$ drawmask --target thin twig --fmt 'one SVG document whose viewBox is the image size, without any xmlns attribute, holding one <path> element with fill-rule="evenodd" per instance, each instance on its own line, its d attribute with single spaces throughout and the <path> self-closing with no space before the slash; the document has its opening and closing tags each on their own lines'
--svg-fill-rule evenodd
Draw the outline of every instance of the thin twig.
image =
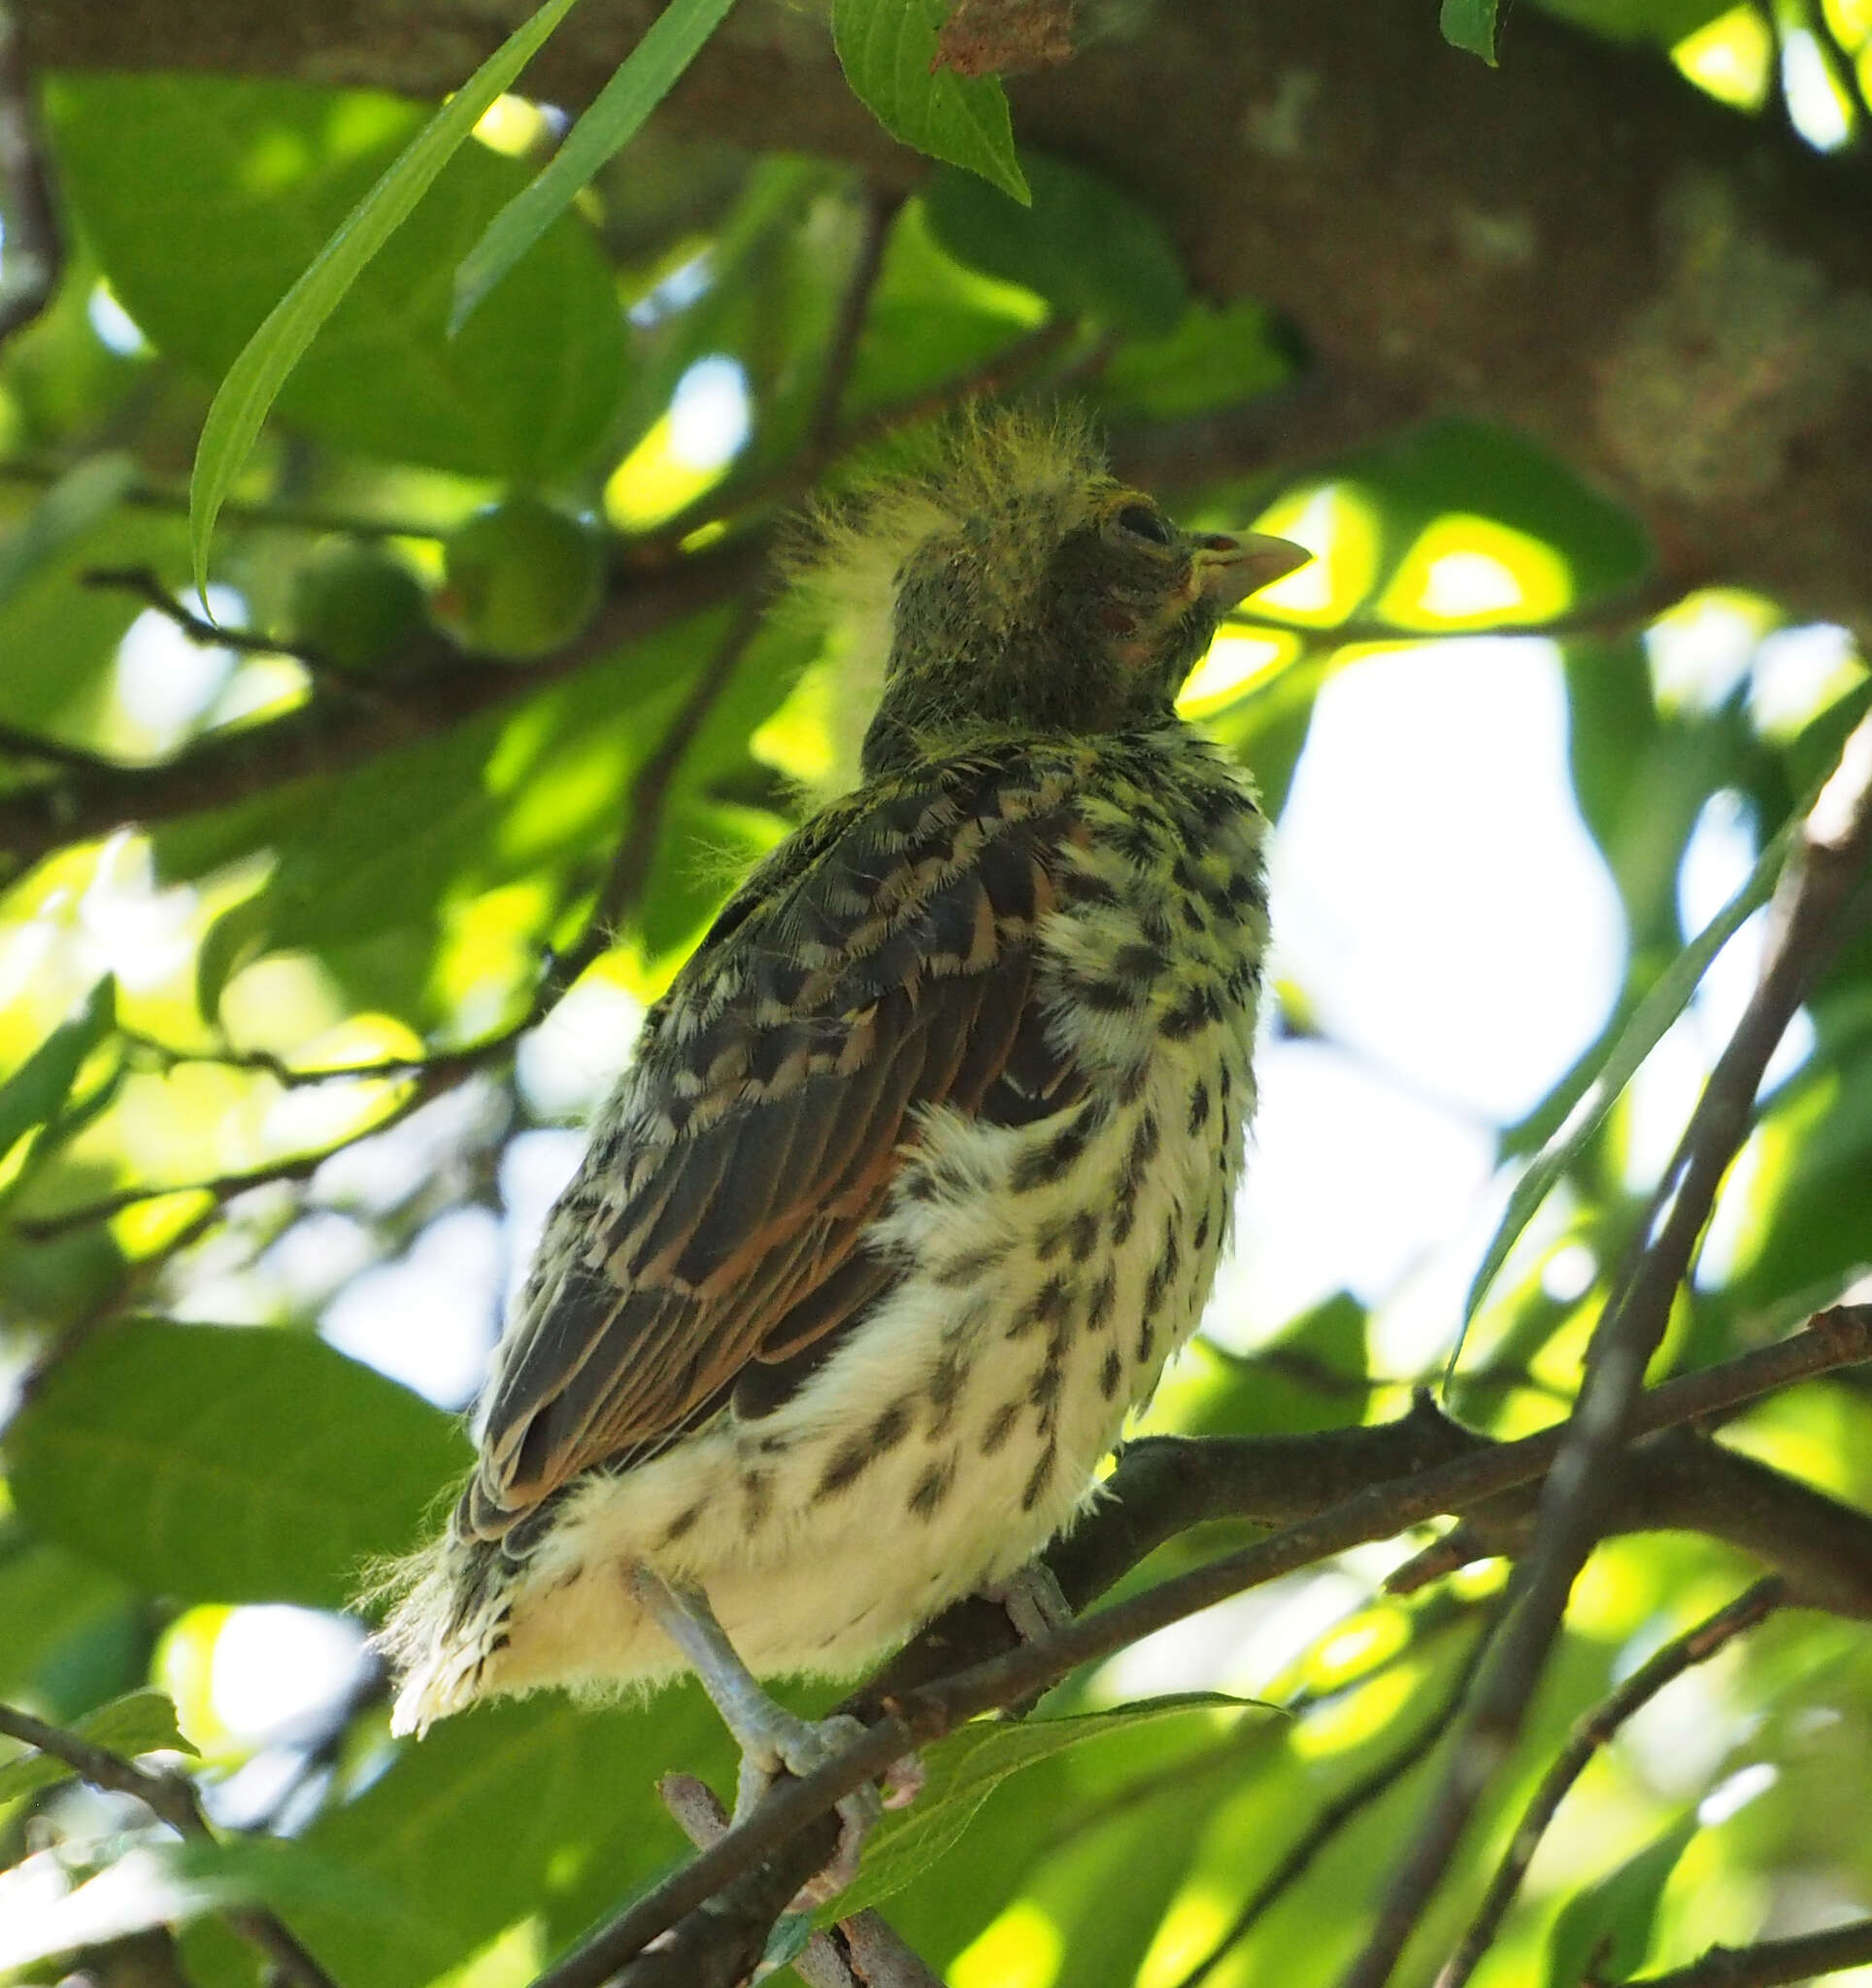
<svg viewBox="0 0 1872 1988">
<path fill-rule="evenodd" d="M 617 927 L 642 895 L 673 779 L 690 745 L 729 683 L 759 620 L 758 608 L 746 604 L 654 749 L 632 779 L 627 808 L 630 822 L 577 943 L 550 959 L 524 1015 L 467 1049 L 418 1059 L 396 1058 L 314 1072 L 295 1071 L 266 1051 L 238 1051 L 204 1059 L 264 1071 L 285 1083 L 297 1085 L 340 1079 L 410 1081 L 410 1090 L 357 1138 L 387 1130 L 422 1104 L 511 1052 L 521 1036 L 538 1025 L 586 967 L 612 944 Z M 140 1186 L 43 1217 L 16 1222 L 18 1232 L 40 1242 L 106 1218 L 146 1201 L 180 1193 L 207 1193 L 216 1207 L 259 1185 L 308 1179 L 339 1147 L 333 1146 L 220 1176 L 171 1185 Z M 197 1060 L 152 1038 L 128 1035 L 136 1044 L 174 1061 Z"/>
<path fill-rule="evenodd" d="M 1224 618 L 1225 628 L 1299 637 L 1308 650 L 1332 649 L 1356 645 L 1443 643 L 1488 639 L 1543 639 L 1558 641 L 1572 637 L 1621 633 L 1654 619 L 1683 599 L 1688 585 L 1682 575 L 1656 568 L 1610 593 L 1545 618 L 1455 625 L 1412 626 L 1379 618 L 1351 618 L 1323 626 L 1305 624 L 1254 609 L 1236 610 Z"/>
<path fill-rule="evenodd" d="M 796 503 L 836 460 L 862 451 L 888 435 L 934 420 L 974 400 L 1002 394 L 1068 347 L 1079 331 L 1077 318 L 1055 315 L 976 369 L 861 417 L 819 448 L 804 447 L 783 467 L 738 484 L 731 482 L 714 489 L 637 545 L 644 557 L 674 557 L 683 541 L 706 521 L 741 519 Z"/>
<path fill-rule="evenodd" d="M 1872 1918 L 1861 1918 L 1831 1929 L 1755 1944 L 1744 1948 L 1712 1947 L 1695 1963 L 1662 1973 L 1630 1978 L 1623 1988 L 1777 1988 L 1777 1984 L 1797 1983 L 1872 1961 Z"/>
<path fill-rule="evenodd" d="M 305 533 L 311 536 L 335 534 L 367 539 L 440 539 L 447 529 L 428 519 L 384 519 L 299 505 L 230 498 L 221 508 L 219 516 L 229 523 Z M 185 517 L 191 509 L 187 488 L 139 480 L 131 483 L 117 500 L 125 507 Z M 48 488 L 69 473 L 70 463 L 25 457 L 0 461 L 0 482 L 14 482 Z"/>
<path fill-rule="evenodd" d="M 142 1802 L 157 1818 L 184 1837 L 211 1842 L 218 1841 L 204 1816 L 193 1785 L 184 1777 L 150 1773 L 115 1752 L 10 1706 L 0 1705 L 0 1732 L 65 1763 L 86 1783 L 102 1790 L 128 1795 Z M 221 1913 L 230 1927 L 261 1951 L 295 1988 L 336 1988 L 331 1978 L 280 1919 L 265 1906 L 228 1906 Z"/>
<path fill-rule="evenodd" d="M 599 1988 L 656 1938 L 743 1876 L 761 1876 L 776 1913 L 830 1853 L 835 1828 L 827 1814 L 835 1804 L 901 1757 L 981 1712 L 1020 1700 L 1060 1680 L 1070 1672 L 1237 1593 L 1527 1481 L 1550 1469 L 1565 1433 L 1562 1427 L 1361 1489 L 1302 1523 L 1089 1615 L 1060 1631 L 891 1698 L 861 1740 L 805 1779 L 782 1782 L 754 1813 L 719 1844 L 669 1877 L 537 1979 L 534 1988 Z M 1839 1366 L 1872 1359 L 1872 1307 L 1834 1308 L 1790 1339 L 1709 1370 L 1664 1382 L 1641 1396 L 1632 1420 L 1635 1431 L 1674 1426 Z M 634 1988 L 661 1975 L 632 1972 L 623 1977 Z M 691 1928 L 685 1951 L 699 1951 L 702 1930 Z"/>
<path fill-rule="evenodd" d="M 1737 1599 L 1661 1647 L 1615 1690 L 1579 1719 L 1530 1800 L 1477 1911 L 1454 1955 L 1437 1976 L 1435 1988 L 1462 1988 L 1492 1942 L 1541 1841 L 1560 1805 L 1588 1763 L 1642 1707 L 1692 1666 L 1703 1663 L 1784 1604 L 1787 1585 L 1777 1575 L 1755 1583 Z"/>
<path fill-rule="evenodd" d="M 1374 1930 L 1343 1979 L 1343 1988 L 1383 1988 L 1440 1883 L 1479 1804 L 1515 1745 L 1561 1625 L 1572 1585 L 1607 1520 L 1648 1362 L 1662 1339 L 1677 1288 L 1687 1274 L 1723 1176 L 1747 1134 L 1763 1071 L 1838 937 L 1841 913 L 1862 886 L 1872 836 L 1872 715 L 1866 716 L 1846 743 L 1838 766 L 1805 819 L 1779 893 L 1777 925 L 1755 993 L 1716 1067 L 1638 1233 L 1637 1251 L 1617 1280 L 1588 1345 L 1581 1392 L 1543 1493 L 1534 1545 L 1516 1581 L 1517 1599 L 1486 1663 L 1449 1767 L 1421 1826 L 1384 1894 Z"/>
<path fill-rule="evenodd" d="M 817 1931 L 790 1964 L 811 1988 L 943 1988 L 938 1978 L 878 1912 L 868 1908 L 839 1922 L 832 1932 Z M 697 1849 L 710 1848 L 727 1833 L 730 1818 L 708 1785 L 691 1775 L 672 1773 L 657 1783 L 662 1804 Z"/>
<path fill-rule="evenodd" d="M 65 265 L 65 249 L 37 116 L 33 83 L 25 64 L 18 27 L 10 7 L 0 0 L 0 182 L 6 187 L 8 218 L 4 282 L 0 284 L 0 344 L 36 318 L 50 301 Z"/>
<path fill-rule="evenodd" d="M 87 774 L 107 774 L 116 770 L 113 762 L 98 754 L 9 723 L 0 722 L 0 749 L 17 756 L 40 760 L 50 765 Z"/>
<path fill-rule="evenodd" d="M 867 184 L 860 201 L 860 238 L 832 330 L 816 405 L 806 430 L 806 448 L 822 461 L 836 446 L 841 412 L 855 354 L 883 265 L 892 225 L 906 196 L 901 190 Z"/>
<path fill-rule="evenodd" d="M 334 1153 L 358 1140 L 385 1132 L 508 1046 L 518 1028 L 490 1040 L 473 1051 L 441 1055 L 405 1073 L 410 1087 L 364 1129 L 338 1144 L 289 1156 L 247 1170 L 175 1184 L 144 1184 L 48 1215 L 16 1219 L 10 1226 L 28 1240 L 42 1242 L 115 1216 L 137 1205 L 174 1195 L 206 1194 L 217 1209 L 239 1195 L 267 1184 L 309 1180 Z"/>
<path fill-rule="evenodd" d="M 394 711 L 396 702 L 385 694 L 381 685 L 339 664 L 316 647 L 249 629 L 222 626 L 193 612 L 168 589 L 152 568 L 137 567 L 88 569 L 80 576 L 81 583 L 93 589 L 122 591 L 142 600 L 150 611 L 162 615 L 196 645 L 221 647 L 239 654 L 286 656 L 295 661 L 322 687 L 383 712 Z"/>
<path fill-rule="evenodd" d="M 728 628 L 657 744 L 633 775 L 626 800 L 627 828 L 617 848 L 578 943 L 549 963 L 535 1007 L 551 1006 L 614 941 L 618 928 L 642 898 L 660 836 L 669 792 L 685 754 L 729 685 L 761 621 L 760 604 L 751 599 L 740 604 Z"/>
<path fill-rule="evenodd" d="M 1456 1718 L 1488 1640 L 1486 1631 L 1477 1637 L 1438 1708 L 1412 1737 L 1320 1808 L 1313 1821 L 1256 1889 L 1208 1953 L 1176 1983 L 1176 1988 L 1199 1988 L 1275 1904 L 1305 1874 L 1317 1858 L 1346 1827 L 1385 1796 L 1430 1755 Z"/>
</svg>

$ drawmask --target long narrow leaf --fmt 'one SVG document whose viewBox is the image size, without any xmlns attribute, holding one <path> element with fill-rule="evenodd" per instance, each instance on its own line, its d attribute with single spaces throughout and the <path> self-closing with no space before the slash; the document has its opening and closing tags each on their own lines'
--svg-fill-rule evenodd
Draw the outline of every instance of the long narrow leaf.
<svg viewBox="0 0 1872 1988">
<path fill-rule="evenodd" d="M 1714 958 L 1745 920 L 1771 896 L 1794 832 L 1792 823 L 1770 843 L 1745 882 L 1724 908 L 1683 950 L 1641 1001 L 1608 1056 L 1564 1121 L 1530 1163 L 1511 1194 L 1506 1209 L 1467 1292 L 1461 1331 L 1473 1321 L 1489 1285 L 1556 1178 L 1570 1166 L 1600 1126 L 1641 1064 L 1690 1001 Z"/>
<path fill-rule="evenodd" d="M 456 270 L 449 332 L 457 333 L 479 305 L 606 162 L 633 137 L 652 111 L 670 90 L 730 9 L 735 0 L 671 0 L 540 173 L 495 215 Z"/>
<path fill-rule="evenodd" d="M 482 64 L 462 89 L 442 106 L 373 185 L 256 330 L 225 375 L 212 404 L 198 444 L 190 486 L 190 543 L 195 584 L 205 590 L 209 547 L 216 519 L 282 385 L 302 354 L 360 273 L 417 204 L 493 101 L 507 88 L 578 0 L 548 0 Z"/>
</svg>

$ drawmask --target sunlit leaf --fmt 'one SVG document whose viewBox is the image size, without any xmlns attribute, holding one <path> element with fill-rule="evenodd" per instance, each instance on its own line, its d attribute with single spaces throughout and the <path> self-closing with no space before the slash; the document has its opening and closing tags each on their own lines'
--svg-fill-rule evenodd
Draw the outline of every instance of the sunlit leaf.
<svg viewBox="0 0 1872 1988">
<path fill-rule="evenodd" d="M 367 1561 L 414 1546 L 428 1508 L 468 1461 L 465 1442 L 453 1419 L 308 1334 L 283 1329 L 240 1329 L 143 1320 L 100 1330 L 50 1371 L 7 1434 L 17 1508 L 36 1533 L 154 1592 L 187 1600 L 291 1603 L 340 1608 L 355 1598 Z"/>
<path fill-rule="evenodd" d="M 959 1837 L 996 1785 L 1020 1770 L 1081 1744 L 1153 1722 L 1213 1719 L 1218 1712 L 1253 1710 L 1245 1702 L 1216 1694 L 1192 1694 L 1139 1703 L 1116 1711 L 1020 1722 L 980 1721 L 968 1725 L 923 1751 L 928 1779 L 922 1792 L 907 1809 L 886 1817 L 870 1842 L 857 1881 L 838 1902 L 838 1917 L 887 1897 L 943 1855 Z"/>
<path fill-rule="evenodd" d="M 1439 25 L 1444 38 L 1454 46 L 1480 56 L 1491 66 L 1495 66 L 1498 0 L 1442 0 Z"/>
<path fill-rule="evenodd" d="M 50 486 L 23 522 L 0 540 L 0 606 L 4 606 L 22 583 L 100 521 L 115 508 L 136 476 L 135 458 L 123 451 L 107 451 L 76 465 Z"/>
<path fill-rule="evenodd" d="M 78 1738 L 125 1759 L 163 1749 L 192 1754 L 197 1750 L 179 1730 L 174 1703 L 162 1692 L 149 1688 L 120 1697 L 75 1721 L 71 1729 Z M 74 1776 L 76 1770 L 54 1754 L 33 1750 L 0 1765 L 0 1802 L 12 1801 L 24 1794 Z"/>
<path fill-rule="evenodd" d="M 1580 1983 L 1616 1983 L 1633 1972 L 1645 1960 L 1662 1893 L 1698 1826 L 1692 1813 L 1603 1879 L 1569 1898 L 1557 1916 L 1549 1938 L 1547 1988 L 1580 1988 Z"/>
<path fill-rule="evenodd" d="M 671 0 L 533 181 L 496 215 L 456 271 L 450 329 L 457 332 L 486 295 L 599 170 L 640 128 L 733 5 L 735 0 Z"/>
<path fill-rule="evenodd" d="M 27 1131 L 53 1118 L 64 1103 L 83 1062 L 116 1027 L 116 981 L 108 975 L 95 983 L 81 1012 L 57 1026 L 0 1088 L 0 1157 Z"/>
<path fill-rule="evenodd" d="M 249 341 L 216 392 L 198 444 L 190 487 L 190 538 L 194 580 L 198 591 L 206 587 L 209 547 L 216 520 L 285 378 L 365 266 L 401 224 L 495 98 L 504 92 L 577 0 L 548 0 L 485 60 L 457 93 L 437 111 L 337 230 Z"/>
<path fill-rule="evenodd" d="M 961 260 L 1004 281 L 1023 284 L 1072 316 L 1084 315 L 1119 330 L 1158 338 L 1176 329 L 1188 297 L 1181 261 L 1160 222 L 1149 208 L 1094 171 L 1038 152 L 1023 160 L 1031 198 L 1019 202 L 971 172 L 938 171 L 923 194 L 928 220 L 939 241 Z"/>
<path fill-rule="evenodd" d="M 999 82 L 991 77 L 964 78 L 949 68 L 936 68 L 937 33 L 950 10 L 949 0 L 833 0 L 832 28 L 838 57 L 851 87 L 893 136 L 917 149 L 978 174 L 1022 204 L 1031 196 L 1015 149 L 1007 102 Z"/>
<path fill-rule="evenodd" d="M 1474 1319 L 1488 1287 L 1555 1180 L 1569 1168 L 1591 1140 L 1644 1060 L 1689 1003 L 1714 958 L 1745 920 L 1770 898 L 1793 833 L 1790 826 L 1766 848 L 1742 887 L 1662 974 L 1638 1006 L 1598 1069 L 1580 1073 L 1581 1091 L 1560 1127 L 1536 1154 L 1519 1179 L 1467 1291 L 1463 1314 L 1464 1329 Z"/>
</svg>

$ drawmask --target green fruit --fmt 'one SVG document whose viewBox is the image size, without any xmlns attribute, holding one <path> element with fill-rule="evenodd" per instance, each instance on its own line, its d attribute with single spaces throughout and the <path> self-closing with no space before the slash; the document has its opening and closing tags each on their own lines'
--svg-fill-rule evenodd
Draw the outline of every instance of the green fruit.
<svg viewBox="0 0 1872 1988">
<path fill-rule="evenodd" d="M 598 607 L 603 585 L 603 558 L 596 535 L 565 514 L 532 497 L 517 497 L 497 503 L 471 516 L 445 544 L 445 581 L 431 606 L 451 634 L 472 652 L 505 660 L 531 661 L 562 648 L 583 630 Z"/>
<path fill-rule="evenodd" d="M 425 598 L 420 584 L 407 568 L 374 547 L 345 538 L 323 541 L 293 576 L 288 611 L 295 641 L 307 650 L 343 668 L 371 671 L 404 651 L 416 641 L 425 625 Z"/>
</svg>

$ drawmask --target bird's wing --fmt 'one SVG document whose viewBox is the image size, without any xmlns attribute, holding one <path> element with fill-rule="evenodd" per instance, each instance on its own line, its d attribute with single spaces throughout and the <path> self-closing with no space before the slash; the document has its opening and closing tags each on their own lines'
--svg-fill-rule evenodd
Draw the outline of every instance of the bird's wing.
<svg viewBox="0 0 1872 1988">
<path fill-rule="evenodd" d="M 499 1538 L 581 1471 L 655 1447 L 707 1414 L 734 1385 L 772 1396 L 894 1278 L 887 1255 L 858 1245 L 933 1105 L 1001 1124 L 1028 1123 L 1068 1107 L 1084 1079 L 1055 1043 L 1036 989 L 1034 930 L 1059 896 L 1061 841 L 1072 833 L 1066 777 L 1023 780 L 989 762 L 938 780 L 899 781 L 783 848 L 728 907 L 652 1020 L 617 1115 L 555 1209 L 498 1366 L 478 1471 L 457 1518 L 471 1536 Z"/>
</svg>

